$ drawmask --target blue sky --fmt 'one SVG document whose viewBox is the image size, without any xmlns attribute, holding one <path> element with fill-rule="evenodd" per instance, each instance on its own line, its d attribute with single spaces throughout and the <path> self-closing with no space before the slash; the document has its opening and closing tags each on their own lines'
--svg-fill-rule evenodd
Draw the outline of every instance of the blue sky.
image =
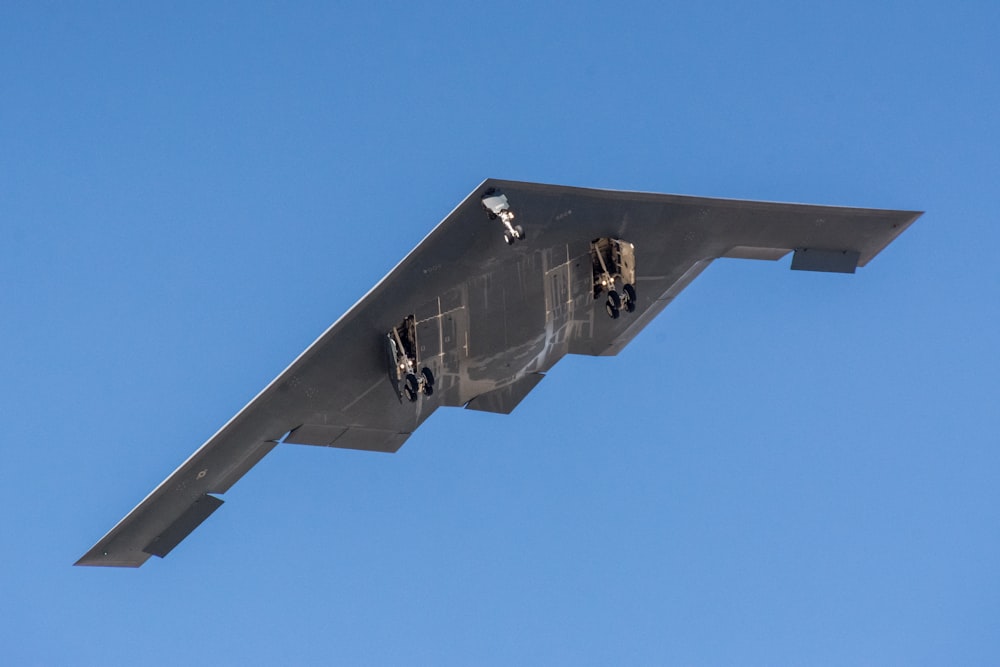
<svg viewBox="0 0 1000 667">
<path fill-rule="evenodd" d="M 0 478 L 4 564 L 0 575 L 1 661 L 7 664 L 675 664 L 692 665 L 997 664 L 1000 660 L 1000 442 L 996 196 L 1000 179 L 999 4 L 967 2 L 472 4 L 176 3 L 172 6 L 11 2 L 0 8 L 0 400 L 8 438 Z M 441 409 L 394 456 L 281 445 L 225 495 L 226 504 L 167 558 L 134 571 L 72 568 L 75 560 L 376 282 L 485 177 L 710 196 L 926 210 L 925 216 L 856 276 L 790 273 L 786 263 L 718 260 L 615 359 L 566 358 L 510 417 Z M 614 426 L 592 396 L 597 386 L 615 387 Z"/>
</svg>

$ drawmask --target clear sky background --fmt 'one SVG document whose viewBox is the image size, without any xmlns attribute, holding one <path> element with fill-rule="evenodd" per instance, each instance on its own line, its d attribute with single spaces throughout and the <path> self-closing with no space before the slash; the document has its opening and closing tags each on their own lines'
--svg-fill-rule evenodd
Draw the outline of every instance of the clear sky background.
<svg viewBox="0 0 1000 667">
<path fill-rule="evenodd" d="M 246 664 L 609 665 L 1000 665 L 1000 360 L 1000 222 L 1000 67 L 998 2 L 532 3 L 170 3 L 2 3 L 0 19 L 0 402 L 6 440 L 0 471 L 0 663 L 8 665 Z M 283 444 L 230 490 L 224 506 L 167 557 L 131 571 L 70 565 L 343 313 L 485 177 L 708 196 L 926 210 L 926 215 L 856 276 L 792 272 L 782 263 L 718 260 L 616 358 L 566 357 L 510 417 L 441 409 L 394 456 Z"/>
</svg>

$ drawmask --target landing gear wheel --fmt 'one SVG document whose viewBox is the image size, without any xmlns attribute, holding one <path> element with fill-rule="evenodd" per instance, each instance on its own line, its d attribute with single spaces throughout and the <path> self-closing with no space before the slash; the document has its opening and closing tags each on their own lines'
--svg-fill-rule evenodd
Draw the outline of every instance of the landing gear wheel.
<svg viewBox="0 0 1000 667">
<path fill-rule="evenodd" d="M 619 310 L 621 307 L 621 296 L 613 289 L 608 292 L 608 304 L 616 310 Z"/>
<path fill-rule="evenodd" d="M 514 231 L 517 239 L 521 240 L 525 240 L 526 237 L 522 225 L 518 225 L 514 227 Z"/>
<path fill-rule="evenodd" d="M 624 301 L 626 311 L 630 313 L 634 312 L 636 308 L 636 294 L 634 286 L 631 284 L 626 283 L 623 287 Z"/>
<path fill-rule="evenodd" d="M 434 377 L 430 369 L 426 367 L 424 367 L 421 372 L 425 382 L 425 386 L 433 386 L 435 381 Z"/>
<path fill-rule="evenodd" d="M 425 396 L 429 397 L 433 395 L 434 391 L 433 386 L 428 384 L 424 384 L 422 390 Z"/>
<path fill-rule="evenodd" d="M 504 238 L 505 242 L 509 245 L 513 245 L 516 239 L 508 232 L 506 230 L 504 233 Z"/>
<path fill-rule="evenodd" d="M 419 381 L 415 375 L 411 373 L 406 375 L 405 382 L 405 386 L 408 391 L 408 397 L 411 393 L 415 397 L 419 390 Z M 416 400 L 413 398 L 409 400 Z"/>
<path fill-rule="evenodd" d="M 407 399 L 411 402 L 415 402 L 417 399 L 417 394 L 412 390 L 408 384 L 403 387 L 403 392 Z"/>
<path fill-rule="evenodd" d="M 618 319 L 620 314 L 619 309 L 615 307 L 609 299 L 606 303 L 606 310 L 609 316 L 613 319 Z"/>
</svg>

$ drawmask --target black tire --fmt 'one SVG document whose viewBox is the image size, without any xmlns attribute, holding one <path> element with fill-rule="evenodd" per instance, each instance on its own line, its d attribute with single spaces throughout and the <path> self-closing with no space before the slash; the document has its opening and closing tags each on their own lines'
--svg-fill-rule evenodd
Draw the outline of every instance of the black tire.
<svg viewBox="0 0 1000 667">
<path fill-rule="evenodd" d="M 636 300 L 636 292 L 634 286 L 631 284 L 626 284 L 623 286 L 623 290 L 626 300 L 634 303 Z"/>
<path fill-rule="evenodd" d="M 415 395 L 419 392 L 419 381 L 415 374 L 410 373 L 406 375 L 405 382 L 406 387 L 409 391 Z"/>
<path fill-rule="evenodd" d="M 608 292 L 608 302 L 614 309 L 619 310 L 621 307 L 622 301 L 620 295 L 613 289 Z"/>
<path fill-rule="evenodd" d="M 426 386 L 433 386 L 435 382 L 435 379 L 430 369 L 426 367 L 424 367 L 421 372 L 424 378 Z"/>
<path fill-rule="evenodd" d="M 425 396 L 429 397 L 433 395 L 434 391 L 433 386 L 428 384 L 424 384 L 422 389 Z"/>
<path fill-rule="evenodd" d="M 524 240 L 526 237 L 522 225 L 517 225 L 514 229 L 516 233 L 516 237 L 520 240 Z"/>
<path fill-rule="evenodd" d="M 515 239 L 509 232 L 505 231 L 504 234 L 504 238 L 505 242 L 509 245 L 513 245 L 515 241 Z"/>
<path fill-rule="evenodd" d="M 407 385 L 403 387 L 403 392 L 408 401 L 413 402 L 417 401 L 417 396 L 415 392 Z"/>
<path fill-rule="evenodd" d="M 620 315 L 618 308 L 614 307 L 610 300 L 606 302 L 606 311 L 612 319 L 618 319 Z"/>
<path fill-rule="evenodd" d="M 624 305 L 625 305 L 625 310 L 629 313 L 635 312 L 636 307 L 636 303 L 632 300 L 627 300 Z"/>
</svg>

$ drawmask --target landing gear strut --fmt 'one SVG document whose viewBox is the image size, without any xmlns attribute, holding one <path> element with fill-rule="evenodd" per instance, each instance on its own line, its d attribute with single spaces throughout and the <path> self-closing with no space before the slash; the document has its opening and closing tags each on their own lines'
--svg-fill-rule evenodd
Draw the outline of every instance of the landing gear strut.
<svg viewBox="0 0 1000 667">
<path fill-rule="evenodd" d="M 605 310 L 611 319 L 618 319 L 623 309 L 630 314 L 636 310 L 635 269 L 634 245 L 620 239 L 598 238 L 591 243 L 591 251 L 593 266 L 593 280 L 594 300 L 598 299 L 602 294 L 606 294 Z M 616 287 L 621 284 L 621 293 Z"/>
<path fill-rule="evenodd" d="M 390 376 L 397 391 L 411 402 L 415 402 L 421 392 L 428 397 L 432 395 L 435 381 L 432 371 L 426 365 L 420 369 L 416 353 L 416 330 L 414 316 L 408 315 L 401 324 L 393 328 L 387 335 L 388 348 L 392 365 Z"/>
<path fill-rule="evenodd" d="M 504 226 L 503 236 L 506 243 L 511 246 L 518 240 L 526 239 L 525 233 L 521 225 L 514 225 L 513 221 L 515 216 L 509 205 L 506 195 L 491 187 L 484 194 L 481 201 L 491 219 L 500 219 Z"/>
</svg>

